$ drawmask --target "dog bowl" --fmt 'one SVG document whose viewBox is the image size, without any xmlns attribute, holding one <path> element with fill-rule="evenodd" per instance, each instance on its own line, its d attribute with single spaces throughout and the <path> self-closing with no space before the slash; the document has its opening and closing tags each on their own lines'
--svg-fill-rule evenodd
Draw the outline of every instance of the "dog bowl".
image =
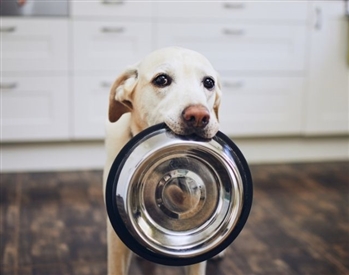
<svg viewBox="0 0 349 275">
<path fill-rule="evenodd" d="M 109 219 L 115 231 L 119 237 L 133 252 L 146 259 L 160 264 L 177 266 L 194 264 L 209 259 L 223 250 L 235 239 L 242 229 L 248 217 L 252 202 L 252 180 L 247 162 L 236 145 L 226 136 L 219 131 L 213 139 L 205 140 L 195 135 L 187 136 L 180 136 L 175 134 L 164 124 L 158 124 L 143 131 L 130 140 L 119 153 L 112 166 L 108 177 L 106 189 L 106 203 Z"/>
</svg>

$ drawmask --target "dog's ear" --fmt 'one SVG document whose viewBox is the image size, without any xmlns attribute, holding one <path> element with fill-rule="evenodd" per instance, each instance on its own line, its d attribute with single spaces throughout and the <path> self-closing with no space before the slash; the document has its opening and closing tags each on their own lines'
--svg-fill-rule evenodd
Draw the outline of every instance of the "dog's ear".
<svg viewBox="0 0 349 275">
<path fill-rule="evenodd" d="M 217 86 L 216 90 L 214 106 L 213 107 L 214 112 L 217 118 L 218 121 L 219 119 L 219 108 L 220 106 L 222 93 L 221 88 L 221 83 L 219 75 L 217 81 Z"/>
<path fill-rule="evenodd" d="M 110 122 L 115 122 L 125 113 L 132 111 L 133 106 L 132 105 L 132 95 L 138 81 L 138 71 L 135 65 L 134 67 L 128 69 L 123 72 L 115 81 L 112 86 L 110 91 L 109 102 L 109 107 L 108 116 Z"/>
</svg>

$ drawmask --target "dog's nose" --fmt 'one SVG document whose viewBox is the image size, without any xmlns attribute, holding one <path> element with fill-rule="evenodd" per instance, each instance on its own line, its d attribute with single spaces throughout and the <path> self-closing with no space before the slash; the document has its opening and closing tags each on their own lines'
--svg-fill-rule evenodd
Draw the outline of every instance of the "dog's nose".
<svg viewBox="0 0 349 275">
<path fill-rule="evenodd" d="M 208 112 L 207 108 L 201 105 L 193 105 L 188 107 L 182 112 L 182 116 L 185 123 L 190 127 L 199 128 L 203 128 L 209 123 L 210 117 L 209 110 Z"/>
</svg>

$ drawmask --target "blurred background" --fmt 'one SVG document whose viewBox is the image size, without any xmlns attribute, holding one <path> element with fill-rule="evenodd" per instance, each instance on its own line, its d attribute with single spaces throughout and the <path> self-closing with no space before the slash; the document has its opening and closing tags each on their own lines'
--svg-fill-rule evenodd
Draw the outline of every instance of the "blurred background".
<svg viewBox="0 0 349 275">
<path fill-rule="evenodd" d="M 153 50 L 166 46 L 177 45 L 196 50 L 207 56 L 221 76 L 224 95 L 220 112 L 221 130 L 238 142 L 251 162 L 257 162 L 335 159 L 348 159 L 349 114 L 348 109 L 349 78 L 348 51 L 348 25 L 346 1 L 249 1 L 245 2 L 227 1 L 192 3 L 185 2 L 101 0 L 97 1 L 24 1 L 8 0 L 1 3 L 1 119 L 2 171 L 92 168 L 102 168 L 104 159 L 103 142 L 109 90 L 112 82 L 125 67 L 133 64 Z"/>
<path fill-rule="evenodd" d="M 0 0 L 1 69 L 0 84 L 1 103 L 0 275 L 50 274 L 106 274 L 106 243 L 105 228 L 106 216 L 102 192 L 102 172 L 105 156 L 103 140 L 110 86 L 121 72 L 153 50 L 167 46 L 182 46 L 198 51 L 206 56 L 221 75 L 223 97 L 220 113 L 221 130 L 233 139 L 250 163 L 255 185 L 255 200 L 248 223 L 224 260 L 208 263 L 208 274 L 315 275 L 349 275 L 349 187 L 349 15 L 348 0 L 310 1 L 207 1 L 49 0 L 45 1 L 17 0 Z M 131 275 L 182 274 L 179 269 L 161 267 L 155 271 L 147 262 L 135 259 L 131 267 Z"/>
</svg>

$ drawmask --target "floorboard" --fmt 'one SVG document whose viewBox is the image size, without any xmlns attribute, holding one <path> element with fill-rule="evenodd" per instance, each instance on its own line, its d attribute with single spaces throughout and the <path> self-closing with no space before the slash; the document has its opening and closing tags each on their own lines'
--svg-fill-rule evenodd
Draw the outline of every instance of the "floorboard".
<svg viewBox="0 0 349 275">
<path fill-rule="evenodd" d="M 207 275 L 349 275 L 349 162 L 331 162 L 329 163 L 309 163 L 266 165 L 252 165 L 251 169 L 254 182 L 254 202 L 248 222 L 239 236 L 228 249 L 224 259 L 208 262 Z M 105 229 L 106 215 L 102 193 L 102 171 L 81 171 L 75 172 L 31 173 L 1 173 L 0 200 L 0 275 L 97 275 L 106 274 L 106 238 Z M 175 275 L 184 274 L 182 268 L 156 266 L 142 259 L 134 258 L 131 265 L 130 275 Z"/>
</svg>

